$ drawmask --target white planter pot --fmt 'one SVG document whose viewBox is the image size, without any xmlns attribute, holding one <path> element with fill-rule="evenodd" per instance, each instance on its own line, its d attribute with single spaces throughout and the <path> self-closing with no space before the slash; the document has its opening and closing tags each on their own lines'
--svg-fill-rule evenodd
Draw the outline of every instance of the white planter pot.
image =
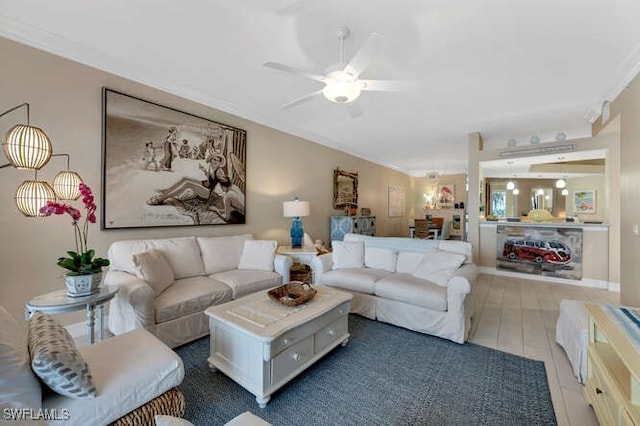
<svg viewBox="0 0 640 426">
<path fill-rule="evenodd" d="M 93 274 L 72 276 L 68 274 L 65 278 L 65 282 L 69 296 L 77 297 L 82 296 L 90 295 L 97 292 L 102 282 L 103 272 Z"/>
</svg>

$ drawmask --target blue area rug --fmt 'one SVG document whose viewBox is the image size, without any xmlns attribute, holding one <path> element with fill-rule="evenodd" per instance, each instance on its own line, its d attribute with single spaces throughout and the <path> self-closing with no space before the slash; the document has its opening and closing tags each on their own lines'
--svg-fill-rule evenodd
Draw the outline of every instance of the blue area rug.
<svg viewBox="0 0 640 426">
<path fill-rule="evenodd" d="M 462 345 L 353 315 L 349 316 L 350 341 L 346 347 L 339 346 L 273 395 L 266 408 L 260 410 L 254 396 L 220 372 L 211 372 L 206 361 L 209 354 L 209 337 L 203 338 L 175 349 L 185 363 L 186 376 L 180 388 L 186 398 L 186 418 L 196 425 L 221 425 L 245 411 L 250 411 L 274 425 L 554 425 L 556 420 L 543 363 L 469 343 Z"/>
</svg>

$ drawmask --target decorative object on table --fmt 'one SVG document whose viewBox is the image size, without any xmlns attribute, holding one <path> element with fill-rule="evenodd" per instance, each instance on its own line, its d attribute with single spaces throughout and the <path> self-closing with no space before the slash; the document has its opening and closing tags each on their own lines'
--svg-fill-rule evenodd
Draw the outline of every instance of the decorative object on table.
<svg viewBox="0 0 640 426">
<path fill-rule="evenodd" d="M 331 250 L 327 248 L 325 243 L 323 240 L 317 239 L 314 243 L 314 247 L 316 248 L 317 252 L 318 255 L 327 253 L 331 252 Z"/>
<path fill-rule="evenodd" d="M 551 213 L 547 210 L 545 209 L 533 209 L 529 211 L 528 215 L 527 215 L 530 220 L 534 222 L 545 222 L 549 221 L 552 217 Z"/>
<path fill-rule="evenodd" d="M 269 297 L 276 302 L 288 306 L 296 306 L 310 301 L 316 295 L 317 290 L 307 283 L 299 281 L 293 281 L 270 290 L 268 292 Z"/>
<path fill-rule="evenodd" d="M 363 216 L 371 216 L 371 210 L 370 208 L 366 208 L 362 207 L 364 208 L 360 208 L 360 215 Z"/>
<path fill-rule="evenodd" d="M 596 194 L 595 190 L 584 190 L 580 191 L 573 191 L 573 213 L 596 213 Z"/>
<path fill-rule="evenodd" d="M 5 134 L 2 144 L 4 153 L 9 163 L 0 165 L 0 169 L 10 166 L 17 168 L 37 171 L 48 163 L 51 157 L 62 156 L 67 156 L 67 170 L 59 172 L 53 180 L 53 188 L 45 181 L 38 181 L 36 171 L 35 180 L 25 180 L 16 191 L 15 200 L 16 206 L 20 212 L 29 217 L 41 216 L 40 209 L 49 201 L 55 201 L 56 197 L 60 200 L 73 200 L 79 198 L 78 185 L 82 180 L 78 174 L 69 170 L 69 154 L 53 154 L 51 141 L 43 130 L 29 124 L 29 103 L 23 103 L 0 114 L 0 118 L 22 107 L 26 107 L 26 124 L 18 124 L 14 126 Z"/>
<path fill-rule="evenodd" d="M 72 218 L 76 251 L 67 251 L 68 257 L 59 257 L 56 263 L 63 268 L 69 270 L 65 280 L 69 296 L 83 296 L 95 293 L 102 282 L 102 268 L 110 264 L 109 260 L 95 256 L 95 251 L 87 246 L 89 223 L 96 223 L 95 212 L 97 208 L 90 188 L 82 182 L 79 187 L 86 213 L 82 227 L 79 222 L 82 215 L 81 211 L 69 205 L 50 201 L 40 209 L 40 213 L 45 216 L 69 214 Z"/>
<path fill-rule="evenodd" d="M 358 202 L 358 172 L 349 172 L 336 168 L 334 171 L 334 196 L 333 205 L 334 209 L 344 209 L 353 206 L 357 208 Z"/>
<path fill-rule="evenodd" d="M 400 217 L 404 216 L 405 212 L 405 189 L 400 187 L 388 186 L 388 217 Z"/>
<path fill-rule="evenodd" d="M 283 213 L 284 217 L 293 217 L 291 229 L 290 228 L 291 246 L 294 248 L 298 248 L 302 247 L 302 244 L 304 233 L 300 217 L 305 217 L 310 215 L 310 203 L 307 201 L 300 201 L 299 197 L 295 196 L 293 201 L 287 201 L 283 202 Z"/>
<path fill-rule="evenodd" d="M 103 93 L 103 174 L 104 204 L 102 208 L 102 229 L 145 227 L 246 224 L 245 200 L 246 196 L 246 131 L 104 88 Z"/>
</svg>

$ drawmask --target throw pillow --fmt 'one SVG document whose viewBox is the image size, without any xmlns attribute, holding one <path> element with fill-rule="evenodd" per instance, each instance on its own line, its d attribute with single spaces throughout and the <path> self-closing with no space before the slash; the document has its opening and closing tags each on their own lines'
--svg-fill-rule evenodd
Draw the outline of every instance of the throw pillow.
<svg viewBox="0 0 640 426">
<path fill-rule="evenodd" d="M 389 249 L 366 247 L 364 254 L 364 263 L 366 267 L 371 268 L 385 270 L 391 272 L 396 272 L 397 255 L 395 251 Z"/>
<path fill-rule="evenodd" d="M 332 241 L 332 245 L 333 253 L 332 258 L 333 262 L 332 269 L 355 268 L 359 268 L 364 266 L 364 244 L 362 241 L 356 242 Z"/>
<path fill-rule="evenodd" d="M 0 305 L 0 390 L 0 411 L 12 408 L 28 408 L 36 410 L 42 408 L 41 386 L 30 366 L 26 342 L 26 338 L 15 319 Z"/>
<path fill-rule="evenodd" d="M 273 271 L 274 267 L 274 262 L 277 245 L 277 241 L 271 240 L 246 240 L 244 243 L 243 249 L 238 266 L 238 269 L 243 269 Z"/>
<path fill-rule="evenodd" d="M 412 274 L 414 277 L 427 280 L 441 286 L 446 286 L 450 278 L 452 278 L 455 272 L 463 263 L 465 259 L 465 255 L 445 251 L 433 248 L 427 251 L 418 267 Z"/>
<path fill-rule="evenodd" d="M 174 273 L 171 267 L 163 255 L 159 250 L 151 249 L 151 250 L 133 255 L 133 262 L 135 266 L 135 272 L 137 277 L 147 282 L 157 295 L 163 291 L 175 281 Z"/>
<path fill-rule="evenodd" d="M 244 235 L 221 237 L 197 237 L 197 241 L 200 247 L 202 257 L 205 269 L 205 273 L 208 275 L 231 270 L 237 269 L 240 257 L 242 253 L 244 245 L 244 241 L 253 239 L 249 233 Z"/>
<path fill-rule="evenodd" d="M 424 256 L 424 252 L 416 253 L 418 252 L 406 252 L 400 251 L 397 256 L 396 273 L 406 273 L 411 274 L 417 269 L 421 262 Z"/>
<path fill-rule="evenodd" d="M 96 390 L 89 367 L 77 349 L 69 332 L 46 313 L 36 312 L 29 321 L 28 330 L 28 345 L 31 358 L 31 366 L 36 375 L 50 388 L 58 394 L 74 398 L 92 398 L 96 396 Z"/>
</svg>

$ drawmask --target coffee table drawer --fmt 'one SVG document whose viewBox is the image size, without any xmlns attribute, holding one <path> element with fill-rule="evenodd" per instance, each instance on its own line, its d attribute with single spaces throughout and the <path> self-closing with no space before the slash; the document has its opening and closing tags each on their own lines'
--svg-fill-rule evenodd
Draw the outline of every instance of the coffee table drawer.
<svg viewBox="0 0 640 426">
<path fill-rule="evenodd" d="M 338 339 L 343 340 L 348 331 L 348 320 L 346 315 L 339 318 L 329 325 L 318 332 L 314 335 L 315 353 L 318 353 Z"/>
<path fill-rule="evenodd" d="M 314 345 L 313 336 L 310 336 L 278 354 L 271 362 L 271 383 L 274 384 L 282 380 L 312 358 L 314 354 Z"/>
<path fill-rule="evenodd" d="M 350 312 L 350 302 L 345 302 L 327 312 L 320 317 L 313 319 L 302 325 L 286 332 L 281 335 L 274 340 L 267 349 L 268 349 L 264 356 L 265 362 L 277 355 L 283 350 L 288 348 L 295 344 L 302 339 L 312 335 L 328 325 L 338 318 L 344 317 Z"/>
</svg>

